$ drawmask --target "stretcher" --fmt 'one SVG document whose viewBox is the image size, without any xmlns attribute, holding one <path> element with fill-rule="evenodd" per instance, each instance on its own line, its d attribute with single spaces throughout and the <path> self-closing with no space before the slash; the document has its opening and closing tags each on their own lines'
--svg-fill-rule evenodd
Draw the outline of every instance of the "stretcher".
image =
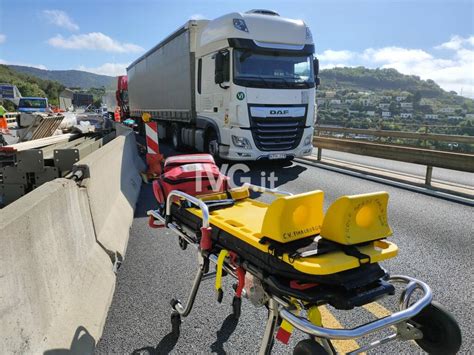
<svg viewBox="0 0 474 355">
<path fill-rule="evenodd" d="M 369 343 L 351 353 L 361 353 L 393 340 L 415 340 L 426 352 L 456 353 L 461 344 L 460 330 L 454 318 L 441 306 L 432 300 L 432 291 L 426 283 L 407 276 L 391 276 L 378 263 L 396 257 L 398 247 L 387 239 L 392 233 L 387 220 L 388 193 L 384 192 L 341 197 L 332 203 L 325 213 L 323 208 L 324 194 L 321 190 L 296 195 L 245 183 L 242 187 L 198 195 L 195 188 L 192 195 L 180 190 L 172 190 L 159 198 L 159 209 L 148 211 L 150 228 L 166 227 L 176 234 L 181 248 L 194 247 L 198 250 L 198 270 L 186 303 L 176 299 L 171 300 L 173 311 L 171 318 L 173 329 L 179 332 L 181 318 L 189 315 L 202 280 L 214 277 L 217 301 L 221 302 L 223 297 L 222 278 L 229 275 L 237 280 L 232 306 L 233 315 L 237 318 L 241 315 L 242 297 L 248 298 L 253 305 L 268 307 L 268 318 L 260 349 L 260 354 L 270 354 L 275 338 L 287 344 L 293 330 L 298 329 L 310 337 L 298 343 L 294 350 L 295 354 L 331 354 L 336 352 L 330 340 L 358 338 L 394 326 L 393 334 Z M 331 329 L 322 325 L 319 307 L 326 305 L 347 311 L 396 294 L 396 285 L 400 285 L 399 310 L 389 316 L 349 329 Z M 267 203 L 253 197 L 254 193 L 271 195 L 273 202 Z M 216 264 L 215 272 L 210 270 L 210 264 Z"/>
</svg>

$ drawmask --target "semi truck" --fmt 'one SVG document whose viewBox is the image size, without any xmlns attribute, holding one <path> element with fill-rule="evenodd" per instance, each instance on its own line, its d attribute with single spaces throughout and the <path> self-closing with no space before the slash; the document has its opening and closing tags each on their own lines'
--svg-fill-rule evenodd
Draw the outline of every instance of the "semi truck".
<svg viewBox="0 0 474 355">
<path fill-rule="evenodd" d="M 138 121 L 145 115 L 158 122 L 159 138 L 169 138 L 174 148 L 179 150 L 186 145 L 227 160 L 290 159 L 312 154 L 313 128 L 316 117 L 315 90 L 319 83 L 318 73 L 319 67 L 318 60 L 314 56 L 314 46 L 311 31 L 303 21 L 284 18 L 274 11 L 264 10 L 253 10 L 243 13 L 231 13 L 212 20 L 190 20 L 127 67 L 130 116 Z"/>
</svg>

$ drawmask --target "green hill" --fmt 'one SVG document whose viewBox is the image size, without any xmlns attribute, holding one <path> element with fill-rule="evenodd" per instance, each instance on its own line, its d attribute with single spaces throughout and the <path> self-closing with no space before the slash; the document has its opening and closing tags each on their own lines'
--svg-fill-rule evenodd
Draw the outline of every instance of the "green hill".
<svg viewBox="0 0 474 355">
<path fill-rule="evenodd" d="M 18 72 L 19 72 L 37 77 L 41 79 L 57 81 L 66 87 L 75 87 L 84 89 L 104 87 L 107 88 L 113 88 L 116 81 L 115 77 L 100 75 L 83 71 L 75 70 L 46 70 L 30 67 L 13 65 L 9 65 L 10 68 Z"/>
<path fill-rule="evenodd" d="M 59 93 L 65 88 L 62 84 L 56 81 L 46 80 L 41 79 L 35 76 L 20 73 L 12 69 L 5 65 L 0 65 L 0 83 L 8 83 L 17 86 L 23 96 L 29 96 L 48 97 L 50 103 L 54 105 L 58 104 Z M 5 100 L 5 104 L 9 110 L 14 110 L 12 104 Z"/>
<path fill-rule="evenodd" d="M 436 83 L 432 80 L 423 80 L 419 77 L 414 75 L 405 75 L 400 73 L 394 69 L 370 69 L 363 67 L 357 67 L 353 68 L 346 67 L 321 70 L 320 74 L 321 80 L 321 89 L 326 90 L 354 90 L 378 92 L 391 91 L 407 92 L 412 94 L 416 93 L 423 98 L 443 101 L 444 103 L 461 104 L 471 100 L 458 95 L 454 92 L 448 92 L 444 90 Z"/>
</svg>

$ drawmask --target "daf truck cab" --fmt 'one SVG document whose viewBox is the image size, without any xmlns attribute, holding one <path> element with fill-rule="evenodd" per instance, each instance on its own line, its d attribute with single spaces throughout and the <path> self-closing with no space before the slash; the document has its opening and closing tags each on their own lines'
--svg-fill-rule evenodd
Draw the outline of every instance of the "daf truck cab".
<svg viewBox="0 0 474 355">
<path fill-rule="evenodd" d="M 187 145 L 212 154 L 216 157 L 232 160 L 289 159 L 311 154 L 315 116 L 315 90 L 318 84 L 318 63 L 314 56 L 314 47 L 311 31 L 303 21 L 284 18 L 270 10 L 252 10 L 245 13 L 232 13 L 210 21 L 204 20 L 190 21 L 184 26 L 131 65 L 128 69 L 130 108 L 132 115 L 139 116 L 146 111 L 158 122 L 161 135 L 170 137 L 175 149 Z M 156 90 L 151 88 L 156 85 L 163 88 Z M 151 95 L 153 99 L 145 99 L 144 95 Z"/>
</svg>

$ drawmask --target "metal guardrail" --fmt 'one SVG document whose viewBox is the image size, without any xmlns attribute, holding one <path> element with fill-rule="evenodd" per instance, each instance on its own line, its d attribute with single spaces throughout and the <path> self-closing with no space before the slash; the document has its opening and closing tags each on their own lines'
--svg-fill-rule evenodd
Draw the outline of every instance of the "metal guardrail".
<svg viewBox="0 0 474 355">
<path fill-rule="evenodd" d="M 387 137 L 440 141 L 460 143 L 474 144 L 474 137 L 470 136 L 463 136 L 423 133 L 392 131 L 387 131 L 368 129 L 342 128 L 333 127 L 316 127 L 317 133 L 313 141 L 314 146 L 318 148 L 317 159 L 321 160 L 323 149 L 327 149 L 392 160 L 423 165 L 427 165 L 425 180 L 425 185 L 431 185 L 432 171 L 433 167 L 436 167 L 474 173 L 474 154 L 445 151 L 407 146 L 378 143 L 357 140 L 345 138 L 338 138 L 322 136 L 320 132 L 342 133 L 343 135 L 350 134 L 354 134 L 362 136 Z"/>
<path fill-rule="evenodd" d="M 102 132 L 80 137 L 75 137 L 78 135 L 64 135 L 66 139 L 45 139 L 21 143 L 8 147 L 4 147 L 0 148 L 0 205 L 7 205 L 34 189 L 47 182 L 59 177 L 63 177 L 71 171 L 73 165 L 89 154 L 98 149 L 116 137 L 115 131 L 110 132 Z"/>
<path fill-rule="evenodd" d="M 425 133 L 409 132 L 389 130 L 364 129 L 352 128 L 326 127 L 318 126 L 317 128 L 318 132 L 330 132 L 346 134 L 368 135 L 378 137 L 382 137 L 401 138 L 428 141 L 440 141 L 456 143 L 474 144 L 474 136 L 456 135 Z"/>
</svg>

